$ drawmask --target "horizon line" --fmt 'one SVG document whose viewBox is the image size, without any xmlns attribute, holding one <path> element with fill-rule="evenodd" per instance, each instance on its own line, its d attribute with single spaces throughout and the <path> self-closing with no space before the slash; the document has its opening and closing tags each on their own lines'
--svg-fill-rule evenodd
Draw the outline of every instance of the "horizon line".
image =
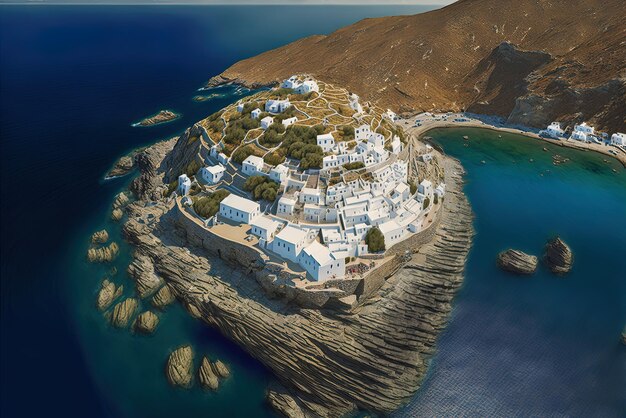
<svg viewBox="0 0 626 418">
<path fill-rule="evenodd" d="M 457 0 L 392 0 L 390 1 L 378 0 L 369 1 L 365 0 L 273 0 L 266 1 L 260 0 L 187 0 L 179 2 L 174 0 L 162 1 L 157 0 L 131 1 L 118 0 L 104 1 L 89 1 L 55 0 L 51 1 L 39 0 L 8 1 L 0 0 L 0 5 L 30 5 L 34 6 L 47 5 L 51 5 L 66 6 L 71 5 L 92 6 L 110 5 L 121 6 L 184 6 L 188 5 L 199 6 L 243 6 L 247 5 L 264 6 L 278 6 L 282 5 L 299 6 L 317 5 L 368 6 L 444 6 L 450 4 Z"/>
</svg>

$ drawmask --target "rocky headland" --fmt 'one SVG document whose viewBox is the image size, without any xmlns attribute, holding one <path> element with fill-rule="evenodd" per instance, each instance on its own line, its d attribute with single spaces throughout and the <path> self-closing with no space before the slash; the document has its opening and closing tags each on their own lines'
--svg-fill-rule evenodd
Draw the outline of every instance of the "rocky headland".
<svg viewBox="0 0 626 418">
<path fill-rule="evenodd" d="M 177 119 L 181 116 L 173 111 L 167 110 L 161 110 L 156 114 L 152 116 L 145 118 L 139 122 L 133 124 L 132 126 L 147 127 L 172 121 Z"/>
<path fill-rule="evenodd" d="M 536 271 L 538 260 L 536 256 L 530 255 L 518 250 L 513 249 L 509 249 L 498 254 L 497 263 L 500 268 L 506 271 L 518 274 L 530 275 Z"/>
<path fill-rule="evenodd" d="M 138 277 L 154 275 L 166 283 L 152 297 L 153 304 L 160 308 L 178 299 L 191 315 L 214 327 L 272 370 L 281 384 L 269 390 L 268 399 L 276 409 L 291 416 L 336 416 L 359 410 L 367 410 L 384 414 L 392 412 L 411 398 L 425 375 L 428 358 L 433 354 L 437 337 L 446 324 L 454 295 L 462 282 L 465 262 L 473 236 L 471 207 L 461 190 L 463 169 L 458 162 L 444 157 L 447 192 L 435 224 L 412 250 L 405 263 L 387 278 L 380 288 L 364 299 L 338 310 L 301 308 L 282 299 L 270 298 L 255 277 L 261 266 L 252 264 L 245 267 L 230 259 L 220 259 L 190 239 L 173 210 L 174 202 L 162 196 L 166 186 L 198 153 L 187 140 L 193 133 L 191 127 L 179 140 L 158 143 L 142 152 L 136 160 L 141 175 L 130 185 L 138 200 L 127 204 L 128 219 L 123 228 L 124 235 L 135 250 L 133 266 Z M 184 347 L 171 354 L 166 371 L 171 384 L 187 386 L 191 383 L 192 348 Z M 216 362 L 211 375 L 225 376 L 227 372 Z M 207 383 L 211 379 L 205 364 Z"/>
<path fill-rule="evenodd" d="M 573 262 L 573 254 L 570 248 L 561 238 L 557 237 L 548 241 L 545 248 L 545 262 L 552 272 L 560 275 L 568 273 L 571 270 Z"/>
</svg>

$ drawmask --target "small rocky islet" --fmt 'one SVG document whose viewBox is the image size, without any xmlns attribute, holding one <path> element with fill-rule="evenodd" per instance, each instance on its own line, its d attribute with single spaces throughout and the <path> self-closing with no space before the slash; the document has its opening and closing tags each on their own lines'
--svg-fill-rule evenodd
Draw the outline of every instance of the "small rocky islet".
<svg viewBox="0 0 626 418">
<path fill-rule="evenodd" d="M 571 270 L 573 262 L 573 254 L 569 246 L 559 237 L 556 237 L 548 241 L 545 248 L 545 255 L 544 259 L 546 264 L 551 271 L 556 274 L 561 275 L 568 273 Z"/>
<path fill-rule="evenodd" d="M 555 237 L 546 243 L 543 261 L 552 273 L 559 275 L 567 274 L 571 269 L 573 262 L 573 253 L 567 244 L 560 237 Z M 497 264 L 502 270 L 518 274 L 527 275 L 533 274 L 536 270 L 538 263 L 538 258 L 534 256 L 515 249 L 509 249 L 498 254 L 497 260 Z"/>
<path fill-rule="evenodd" d="M 170 110 L 161 110 L 156 114 L 152 116 L 143 119 L 139 122 L 133 124 L 132 127 L 147 127 L 156 125 L 172 121 L 178 119 L 180 115 Z"/>
<path fill-rule="evenodd" d="M 533 274 L 536 270 L 538 263 L 538 259 L 536 256 L 530 255 L 518 250 L 510 249 L 500 253 L 497 259 L 497 263 L 500 268 L 506 271 L 518 274 L 527 275 Z"/>
</svg>

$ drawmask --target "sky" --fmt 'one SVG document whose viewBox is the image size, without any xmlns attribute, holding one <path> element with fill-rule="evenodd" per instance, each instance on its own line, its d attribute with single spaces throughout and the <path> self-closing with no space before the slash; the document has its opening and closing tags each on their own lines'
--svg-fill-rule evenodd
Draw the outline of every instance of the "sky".
<svg viewBox="0 0 626 418">
<path fill-rule="evenodd" d="M 380 5 L 391 4 L 396 5 L 400 4 L 415 5 L 446 5 L 454 2 L 454 0 L 180 0 L 182 1 L 174 0 L 0 0 L 0 4 L 104 4 L 206 4 L 273 4 L 271 5 L 284 4 L 294 5 L 301 4 L 332 4 L 355 5 Z"/>
</svg>

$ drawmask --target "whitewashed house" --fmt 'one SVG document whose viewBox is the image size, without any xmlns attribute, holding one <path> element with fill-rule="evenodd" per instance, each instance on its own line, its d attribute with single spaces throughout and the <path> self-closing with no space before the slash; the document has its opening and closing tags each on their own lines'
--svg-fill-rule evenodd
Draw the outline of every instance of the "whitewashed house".
<svg viewBox="0 0 626 418">
<path fill-rule="evenodd" d="M 369 136 L 371 133 L 371 127 L 368 125 L 361 125 L 355 129 L 355 138 L 357 141 L 362 140 L 366 140 Z"/>
<path fill-rule="evenodd" d="M 325 246 L 316 241 L 314 241 L 303 249 L 299 257 L 299 263 L 310 275 L 314 281 L 324 281 L 330 279 L 337 279 L 345 277 L 345 259 L 342 257 L 337 260 L 332 252 Z"/>
<path fill-rule="evenodd" d="M 591 142 L 591 137 L 594 133 L 595 129 L 584 122 L 579 125 L 575 125 L 574 129 L 570 137 L 572 139 L 587 142 Z"/>
<path fill-rule="evenodd" d="M 244 109 L 244 105 L 243 103 L 239 103 L 237 106 L 237 111 L 241 113 L 241 111 L 242 113 Z"/>
<path fill-rule="evenodd" d="M 298 258 L 302 249 L 306 246 L 307 233 L 306 231 L 289 225 L 280 231 L 275 237 L 272 246 L 272 250 L 281 257 L 298 263 Z"/>
<path fill-rule="evenodd" d="M 283 195 L 278 202 L 277 210 L 277 214 L 282 215 L 292 215 L 295 209 L 296 204 L 296 200 L 292 197 Z"/>
<path fill-rule="evenodd" d="M 428 180 L 424 180 L 419 184 L 418 189 L 418 193 L 424 196 L 424 197 L 428 197 L 431 198 L 433 194 L 433 191 L 432 182 Z"/>
<path fill-rule="evenodd" d="M 220 152 L 217 157 L 219 163 L 223 165 L 227 165 L 229 163 L 230 159 L 228 156 L 221 152 Z"/>
<path fill-rule="evenodd" d="M 391 152 L 394 154 L 398 155 L 403 149 L 403 144 L 398 136 L 394 136 L 391 145 Z"/>
<path fill-rule="evenodd" d="M 220 202 L 220 208 L 219 215 L 232 221 L 250 224 L 254 219 L 260 215 L 260 207 L 259 203 L 250 200 L 233 194 L 230 194 Z"/>
<path fill-rule="evenodd" d="M 281 113 L 291 106 L 289 99 L 284 99 L 282 100 L 270 100 L 266 101 L 265 106 L 265 111 L 271 113 Z"/>
<path fill-rule="evenodd" d="M 264 130 L 268 129 L 274 122 L 274 121 L 273 117 L 269 116 L 267 116 L 261 120 L 261 128 Z"/>
<path fill-rule="evenodd" d="M 546 134 L 550 137 L 556 139 L 563 138 L 565 134 L 564 130 L 562 128 L 560 123 L 558 122 L 552 122 L 546 129 Z"/>
<path fill-rule="evenodd" d="M 249 155 L 242 163 L 242 172 L 249 176 L 259 175 L 263 175 L 263 171 L 264 163 L 263 158 L 253 155 Z"/>
<path fill-rule="evenodd" d="M 401 241 L 404 235 L 405 228 L 399 224 L 394 218 L 378 226 L 384 237 L 386 250 L 395 244 L 400 241 Z"/>
<path fill-rule="evenodd" d="M 626 134 L 622 133 L 614 133 L 611 137 L 610 143 L 617 146 L 626 147 Z"/>
<path fill-rule="evenodd" d="M 262 113 L 261 109 L 257 108 L 251 111 L 251 118 L 254 119 L 258 119 L 261 113 Z"/>
<path fill-rule="evenodd" d="M 189 192 L 191 185 L 191 181 L 187 175 L 183 174 L 178 177 L 178 182 L 177 191 L 178 195 L 182 196 L 186 196 Z"/>
<path fill-rule="evenodd" d="M 262 247 L 266 247 L 267 243 L 273 240 L 280 223 L 274 220 L 262 215 L 258 216 L 250 222 L 251 227 L 251 231 L 255 236 L 259 237 L 259 242 Z"/>
<path fill-rule="evenodd" d="M 335 146 L 335 141 L 333 135 L 330 133 L 325 134 L 317 135 L 317 145 L 321 147 L 323 151 L 324 152 L 328 152 L 332 150 Z"/>
<path fill-rule="evenodd" d="M 281 184 L 286 181 L 289 173 L 289 170 L 287 166 L 283 164 L 279 164 L 271 169 L 270 172 L 270 176 L 269 174 L 270 179 L 280 184 Z"/>
<path fill-rule="evenodd" d="M 292 75 L 289 79 L 284 80 L 280 87 L 284 88 L 293 89 L 297 89 L 302 84 L 296 75 Z"/>
<path fill-rule="evenodd" d="M 295 88 L 296 93 L 301 94 L 306 94 L 312 92 L 319 92 L 319 87 L 316 81 L 312 80 L 306 80 L 299 86 Z"/>
<path fill-rule="evenodd" d="M 295 117 L 288 118 L 283 120 L 282 123 L 285 128 L 292 125 L 297 122 L 298 118 L 294 116 Z"/>
<path fill-rule="evenodd" d="M 300 192 L 299 197 L 299 201 L 302 203 L 312 203 L 318 205 L 324 205 L 324 197 L 320 189 L 315 188 L 308 188 L 304 187 Z"/>
<path fill-rule="evenodd" d="M 324 156 L 322 160 L 323 160 L 322 169 L 327 169 L 337 167 L 341 164 L 339 164 L 339 159 L 337 155 L 331 154 L 333 155 Z"/>
<path fill-rule="evenodd" d="M 445 193 L 445 183 L 440 183 L 435 190 L 434 193 L 436 195 L 440 198 L 444 197 Z"/>
<path fill-rule="evenodd" d="M 200 177 L 206 182 L 210 184 L 215 184 L 221 180 L 225 171 L 225 167 L 220 164 L 206 167 L 201 168 L 200 173 Z"/>
<path fill-rule="evenodd" d="M 371 133 L 368 138 L 368 142 L 374 146 L 372 147 L 384 147 L 384 137 L 382 134 L 376 133 Z"/>
</svg>

